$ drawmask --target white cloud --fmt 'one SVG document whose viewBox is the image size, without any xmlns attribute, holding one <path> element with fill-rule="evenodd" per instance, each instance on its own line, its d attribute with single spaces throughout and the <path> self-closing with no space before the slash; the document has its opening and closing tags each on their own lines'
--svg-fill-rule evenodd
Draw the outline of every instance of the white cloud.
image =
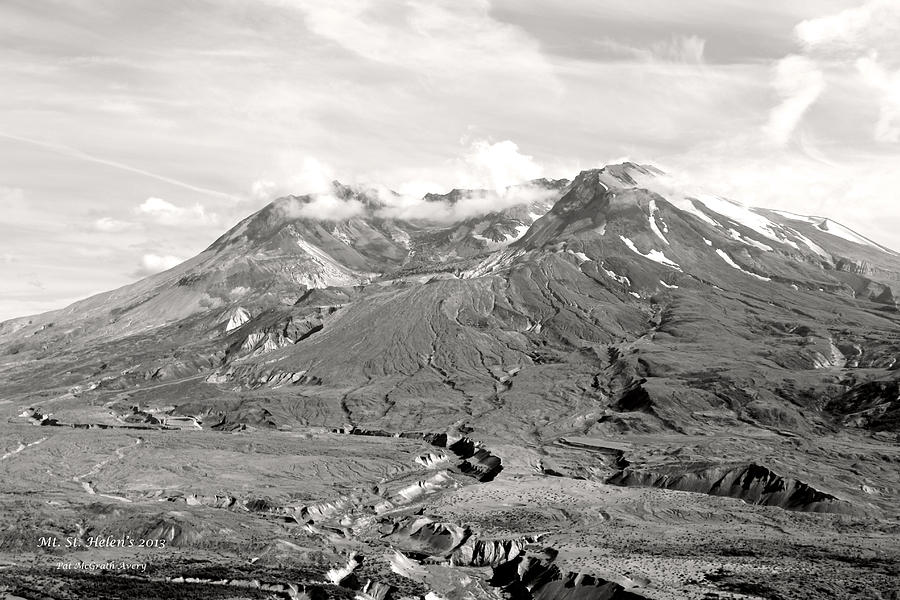
<svg viewBox="0 0 900 600">
<path fill-rule="evenodd" d="M 338 221 L 348 219 L 361 214 L 365 211 L 364 205 L 356 199 L 343 199 L 329 193 L 313 194 L 310 200 L 294 198 L 287 198 L 280 201 L 276 204 L 276 208 L 280 211 L 285 218 L 294 219 L 308 219 L 332 221 Z"/>
<path fill-rule="evenodd" d="M 895 0 L 870 0 L 858 6 L 836 13 L 802 21 L 795 26 L 795 35 L 805 48 L 806 55 L 822 65 L 827 65 L 846 79 L 854 69 L 863 82 L 876 92 L 874 95 L 862 94 L 858 96 L 862 103 L 878 102 L 878 119 L 873 128 L 873 138 L 880 142 L 900 143 L 900 3 Z"/>
<path fill-rule="evenodd" d="M 526 184 L 521 184 L 508 187 L 501 190 L 473 190 L 465 192 L 453 203 L 433 200 L 427 201 L 420 197 L 404 196 L 381 196 L 381 200 L 387 205 L 379 211 L 379 215 L 384 217 L 414 220 L 420 219 L 443 223 L 450 223 L 536 201 L 548 199 L 556 193 L 541 187 Z"/>
<path fill-rule="evenodd" d="M 332 184 L 337 178 L 334 168 L 315 157 L 307 155 L 294 151 L 284 151 L 277 156 L 272 174 L 256 181 L 251 185 L 251 192 L 254 198 L 263 201 L 270 201 L 276 197 L 287 195 L 323 194 L 331 193 Z"/>
<path fill-rule="evenodd" d="M 509 140 L 492 143 L 485 140 L 479 140 L 472 144 L 469 151 L 462 159 L 469 171 L 464 179 L 468 180 L 466 186 L 476 188 L 489 188 L 499 192 L 510 186 L 542 177 L 544 169 L 530 156 L 520 153 L 517 144 Z"/>
<path fill-rule="evenodd" d="M 674 35 L 669 38 L 657 41 L 647 45 L 633 45 L 608 36 L 598 37 L 592 40 L 593 44 L 607 53 L 612 57 L 628 61 L 636 61 L 660 63 L 678 63 L 699 64 L 703 63 L 706 44 L 706 40 L 696 35 Z"/>
<path fill-rule="evenodd" d="M 703 63 L 704 55 L 706 41 L 698 36 L 692 35 L 690 36 L 674 36 L 668 40 L 656 43 L 651 46 L 651 58 L 658 60 L 665 60 L 677 62 L 692 63 Z"/>
<path fill-rule="evenodd" d="M 167 270 L 183 262 L 183 259 L 172 255 L 160 255 L 152 253 L 147 253 L 142 256 L 139 267 L 135 274 L 141 276 L 153 274 Z"/>
<path fill-rule="evenodd" d="M 872 52 L 867 56 L 859 58 L 856 62 L 856 67 L 863 79 L 867 83 L 880 94 L 879 118 L 874 128 L 874 138 L 879 141 L 886 142 L 900 142 L 900 69 L 891 72 L 880 63 L 877 52 Z"/>
<path fill-rule="evenodd" d="M 541 52 L 538 43 L 515 26 L 494 19 L 491 15 L 491 3 L 487 0 L 470 0 L 466 2 L 447 0 L 408 0 L 404 2 L 377 0 L 332 0 L 328 2 L 313 0 L 271 0 L 301 10 L 308 26 L 312 31 L 371 61 L 416 71 L 431 81 L 437 81 L 457 89 L 492 76 L 507 78 L 514 74 L 529 73 L 533 76 L 528 85 L 546 90 L 558 86 L 552 67 Z M 482 93 L 476 87 L 469 93 Z"/>
<path fill-rule="evenodd" d="M 900 40 L 897 35 L 900 31 L 900 5 L 894 0 L 869 0 L 856 7 L 849 8 L 836 13 L 802 21 L 795 26 L 794 33 L 804 46 L 810 51 L 832 56 L 848 53 L 857 54 L 871 48 L 900 50 Z"/>
<path fill-rule="evenodd" d="M 825 76 L 813 60 L 801 55 L 790 55 L 780 60 L 776 65 L 773 85 L 782 99 L 781 103 L 772 109 L 765 131 L 778 145 L 783 145 L 789 141 L 794 131 L 811 105 L 818 99 L 825 87 Z"/>
<path fill-rule="evenodd" d="M 28 220 L 29 216 L 28 204 L 24 190 L 19 188 L 0 186 L 0 215 L 5 222 L 12 223 Z"/>
<path fill-rule="evenodd" d="M 428 169 L 419 170 L 414 178 L 396 181 L 390 190 L 376 174 L 375 180 L 363 182 L 353 179 L 342 182 L 375 195 L 387 206 L 380 211 L 382 216 L 410 219 L 430 219 L 443 222 L 450 222 L 532 201 L 548 193 L 544 189 L 521 185 L 544 175 L 544 169 L 533 157 L 520 152 L 518 145 L 510 140 L 495 142 L 479 139 L 471 142 L 458 158 Z M 293 199 L 281 201 L 278 207 L 288 218 L 307 218 L 325 220 L 341 220 L 362 214 L 366 209 L 358 200 L 338 198 L 334 192 L 335 168 L 313 157 L 287 153 L 279 158 L 283 178 L 278 181 L 267 179 L 256 180 L 251 188 L 255 196 L 264 201 L 276 196 L 313 195 L 312 201 Z M 466 194 L 453 205 L 425 201 L 424 196 L 429 193 L 444 193 L 452 189 L 486 190 Z M 291 171 L 290 165 L 299 166 L 296 171 Z"/>
<path fill-rule="evenodd" d="M 149 197 L 134 210 L 137 214 L 148 218 L 153 222 L 161 225 L 179 227 L 191 227 L 199 225 L 215 226 L 219 224 L 219 217 L 214 213 L 208 213 L 204 207 L 198 203 L 188 207 L 180 207 L 159 197 Z"/>
<path fill-rule="evenodd" d="M 93 228 L 98 231 L 106 233 L 115 233 L 132 230 L 138 226 L 132 222 L 119 220 L 109 217 L 102 217 L 93 222 Z"/>
</svg>

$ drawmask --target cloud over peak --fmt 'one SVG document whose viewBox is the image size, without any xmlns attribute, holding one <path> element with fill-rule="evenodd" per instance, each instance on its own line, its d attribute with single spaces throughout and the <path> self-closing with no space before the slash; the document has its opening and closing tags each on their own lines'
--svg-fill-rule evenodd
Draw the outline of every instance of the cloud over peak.
<svg viewBox="0 0 900 600">
<path fill-rule="evenodd" d="M 207 225 L 211 226 L 218 225 L 220 220 L 217 214 L 208 212 L 201 204 L 197 203 L 188 207 L 181 207 L 161 198 L 155 197 L 149 197 L 134 210 L 136 214 L 149 220 L 154 223 L 167 226 L 180 227 L 189 227 L 201 225 Z"/>
<path fill-rule="evenodd" d="M 147 253 L 142 255 L 139 266 L 133 275 L 141 277 L 161 272 L 172 268 L 183 262 L 184 259 L 171 255 L 163 255 L 152 253 Z"/>
<path fill-rule="evenodd" d="M 527 185 L 529 181 L 542 178 L 546 170 L 531 156 L 522 153 L 516 143 L 510 140 L 493 141 L 478 138 L 470 143 L 458 157 L 434 169 L 417 172 L 410 178 L 388 184 L 351 181 L 350 189 L 360 197 L 370 199 L 369 206 L 355 197 L 347 197 L 335 179 L 335 169 L 313 157 L 294 157 L 299 168 L 296 174 L 288 174 L 282 182 L 258 179 L 252 189 L 263 196 L 277 193 L 310 196 L 301 198 L 286 198 L 279 201 L 276 208 L 289 218 L 304 218 L 322 220 L 342 220 L 368 213 L 378 217 L 428 220 L 433 222 L 448 223 L 542 199 L 550 194 L 543 188 Z M 452 189 L 462 190 L 453 203 L 425 199 L 426 195 L 447 193 Z"/>
</svg>

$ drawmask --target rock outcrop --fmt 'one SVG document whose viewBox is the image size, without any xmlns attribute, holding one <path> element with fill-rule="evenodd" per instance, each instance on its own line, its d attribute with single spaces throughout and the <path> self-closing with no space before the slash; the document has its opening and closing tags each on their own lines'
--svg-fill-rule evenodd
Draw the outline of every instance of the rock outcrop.
<svg viewBox="0 0 900 600">
<path fill-rule="evenodd" d="M 734 466 L 701 464 L 697 465 L 674 465 L 653 468 L 652 470 L 626 469 L 618 472 L 605 481 L 609 484 L 627 487 L 652 487 L 736 498 L 751 504 L 774 506 L 793 511 L 835 513 L 842 514 L 866 514 L 863 510 L 850 503 L 793 478 L 783 477 L 763 466 L 755 464 L 746 464 Z"/>
<path fill-rule="evenodd" d="M 557 552 L 549 548 L 542 557 L 530 556 L 521 556 L 494 568 L 490 582 L 493 586 L 501 588 L 511 600 L 642 600 L 646 597 L 627 590 L 622 585 L 587 574 L 572 572 L 562 572 L 553 561 Z"/>
</svg>

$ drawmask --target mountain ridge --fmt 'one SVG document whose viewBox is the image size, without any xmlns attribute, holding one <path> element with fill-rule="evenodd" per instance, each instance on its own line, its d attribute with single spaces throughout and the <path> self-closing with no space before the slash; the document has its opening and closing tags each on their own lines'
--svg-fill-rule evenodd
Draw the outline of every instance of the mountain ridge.
<svg viewBox="0 0 900 600">
<path fill-rule="evenodd" d="M 173 274 L 186 270 L 184 266 L 197 262 L 200 256 L 211 251 L 218 250 L 239 235 L 243 228 L 252 223 L 258 226 L 269 221 L 269 226 L 276 227 L 286 217 L 277 215 L 272 222 L 264 217 L 268 214 L 281 212 L 280 206 L 288 202 L 299 200 L 306 203 L 311 202 L 315 195 L 279 197 L 241 221 L 214 241 L 198 255 L 171 269 L 147 277 L 134 283 L 106 292 L 100 292 L 63 308 L 41 313 L 8 319 L 0 324 L 16 323 L 45 314 L 59 314 L 82 302 L 136 286 L 147 280 L 165 280 Z M 642 188 L 632 175 L 647 176 L 663 175 L 662 171 L 651 166 L 626 162 L 601 168 L 582 171 L 573 181 L 540 179 L 528 182 L 527 186 L 538 184 L 550 189 L 559 189 L 582 178 L 594 177 L 596 182 L 604 186 L 610 185 L 656 194 L 656 198 L 665 198 L 646 188 Z M 479 217 L 460 218 L 453 223 L 443 223 L 426 219 L 395 219 L 383 217 L 376 214 L 386 206 L 370 186 L 348 186 L 335 181 L 332 186 L 337 196 L 344 200 L 363 200 L 368 214 L 362 216 L 363 220 L 399 221 L 418 229 L 436 229 L 442 231 L 473 221 L 477 221 Z M 731 200 L 720 199 L 746 210 L 765 215 L 778 215 L 785 219 L 810 223 L 814 221 L 836 223 L 828 217 L 799 215 L 774 209 L 747 207 Z M 487 190 L 454 189 L 445 194 L 429 193 L 422 199 L 427 202 L 456 204 L 463 195 L 474 193 L 487 195 Z M 886 253 L 896 256 L 897 252 L 870 240 L 842 225 L 836 224 L 842 230 L 848 231 L 861 240 L 855 246 L 869 245 Z M 485 239 L 477 234 L 484 241 L 499 244 L 515 242 L 524 237 L 525 232 L 512 239 L 508 230 L 506 239 Z M 479 216 L 509 213 L 511 209 L 528 205 L 524 202 L 499 211 L 489 211 Z M 355 219 L 307 219 L 296 219 L 318 223 L 336 223 Z M 685 200 L 706 207 L 704 201 L 686 196 Z M 496 250 L 496 247 L 481 246 L 473 250 Z M 554 200 L 547 212 L 560 209 Z M 690 214 L 704 214 L 702 209 L 693 209 Z M 683 211 L 684 202 L 678 202 L 675 206 Z M 816 228 L 828 235 L 828 229 Z M 836 234 L 831 236 L 846 239 L 843 235 Z M 352 240 L 347 240 L 349 246 L 354 249 Z M 353 263 L 359 265 L 358 257 Z"/>
</svg>

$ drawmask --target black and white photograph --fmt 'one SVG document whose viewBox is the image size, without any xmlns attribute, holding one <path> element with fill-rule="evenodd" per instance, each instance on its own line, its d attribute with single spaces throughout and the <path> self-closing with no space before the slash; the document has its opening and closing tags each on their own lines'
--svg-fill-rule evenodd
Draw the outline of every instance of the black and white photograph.
<svg viewBox="0 0 900 600">
<path fill-rule="evenodd" d="M 0 600 L 900 600 L 900 0 L 0 0 Z"/>
</svg>

